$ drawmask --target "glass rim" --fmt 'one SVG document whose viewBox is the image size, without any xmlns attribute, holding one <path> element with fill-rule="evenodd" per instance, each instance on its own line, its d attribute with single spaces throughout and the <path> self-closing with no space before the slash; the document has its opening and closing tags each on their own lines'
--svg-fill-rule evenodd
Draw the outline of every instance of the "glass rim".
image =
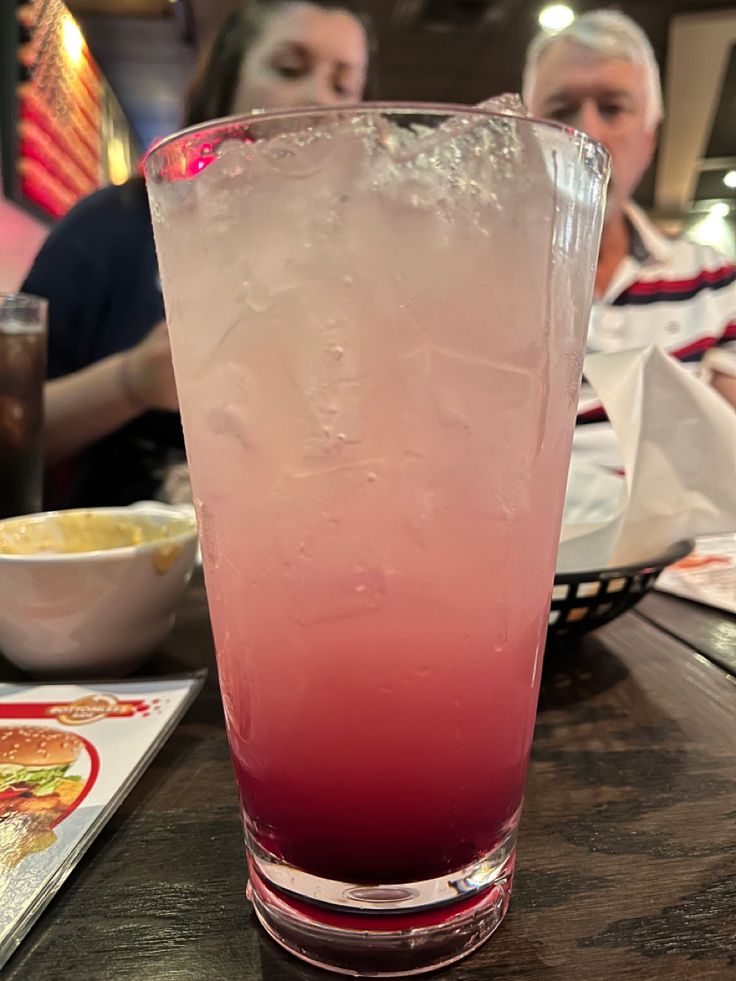
<svg viewBox="0 0 736 981">
<path fill-rule="evenodd" d="M 0 291 L 0 308 L 7 303 L 11 303 L 16 304 L 21 307 L 48 306 L 48 300 L 44 297 L 33 294 L 16 291 Z"/>
<path fill-rule="evenodd" d="M 450 103 L 399 101 L 370 101 L 343 105 L 321 106 L 307 106 L 289 109 L 255 110 L 249 112 L 214 118 L 182 128 L 159 140 L 143 156 L 142 165 L 147 180 L 149 175 L 149 162 L 162 156 L 168 148 L 188 137 L 218 129 L 225 130 L 239 125 L 321 115 L 356 114 L 360 113 L 377 114 L 388 112 L 405 115 L 422 115 L 471 116 L 480 119 L 510 119 L 563 132 L 575 138 L 595 152 L 603 166 L 610 165 L 610 154 L 603 144 L 582 131 L 553 120 L 512 112 L 501 112 L 479 106 Z"/>
<path fill-rule="evenodd" d="M 37 334 L 44 333 L 47 329 L 48 299 L 36 295 L 14 291 L 0 291 L 0 334 Z M 14 314 L 23 316 L 32 315 L 37 316 L 37 322 L 11 320 Z"/>
</svg>

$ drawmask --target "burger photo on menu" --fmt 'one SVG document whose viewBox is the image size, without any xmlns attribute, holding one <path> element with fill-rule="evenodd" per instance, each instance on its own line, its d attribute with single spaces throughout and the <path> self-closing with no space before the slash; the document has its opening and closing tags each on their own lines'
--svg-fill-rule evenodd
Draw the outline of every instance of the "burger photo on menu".
<svg viewBox="0 0 736 981">
<path fill-rule="evenodd" d="M 4 725 L 0 726 L 0 871 L 14 867 L 28 855 L 46 850 L 58 840 L 54 829 L 77 804 L 89 788 L 89 764 L 84 741 L 75 734 L 47 726 Z"/>
</svg>

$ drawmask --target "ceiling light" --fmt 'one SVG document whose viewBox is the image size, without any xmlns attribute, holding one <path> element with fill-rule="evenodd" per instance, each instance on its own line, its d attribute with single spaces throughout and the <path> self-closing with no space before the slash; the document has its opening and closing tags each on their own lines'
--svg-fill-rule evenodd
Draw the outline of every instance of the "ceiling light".
<svg viewBox="0 0 736 981">
<path fill-rule="evenodd" d="M 539 14 L 538 21 L 542 29 L 550 33 L 558 32 L 569 26 L 575 19 L 575 14 L 573 10 L 565 4 L 552 4 L 543 8 Z"/>
<path fill-rule="evenodd" d="M 724 219 L 730 214 L 730 206 L 725 202 L 717 202 L 711 206 L 709 212 L 712 217 Z"/>
<path fill-rule="evenodd" d="M 723 178 L 723 182 L 727 187 L 732 189 L 736 188 L 736 170 L 729 170 Z"/>
</svg>

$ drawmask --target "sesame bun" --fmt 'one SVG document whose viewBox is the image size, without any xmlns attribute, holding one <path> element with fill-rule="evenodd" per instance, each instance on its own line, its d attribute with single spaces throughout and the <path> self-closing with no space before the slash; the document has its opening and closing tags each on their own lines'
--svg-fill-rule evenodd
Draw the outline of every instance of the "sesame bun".
<svg viewBox="0 0 736 981">
<path fill-rule="evenodd" d="M 76 760 L 82 749 L 82 741 L 75 735 L 44 726 L 10 726 L 0 725 L 0 765 L 36 766 L 48 768 L 70 764 Z"/>
</svg>

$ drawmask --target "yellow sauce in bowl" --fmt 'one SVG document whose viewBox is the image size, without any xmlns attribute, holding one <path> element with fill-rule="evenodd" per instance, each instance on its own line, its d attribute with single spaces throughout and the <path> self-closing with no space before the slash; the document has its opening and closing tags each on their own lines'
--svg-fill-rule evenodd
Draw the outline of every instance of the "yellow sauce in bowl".
<svg viewBox="0 0 736 981">
<path fill-rule="evenodd" d="M 175 516 L 158 521 L 144 515 L 124 515 L 90 511 L 70 511 L 45 516 L 14 519 L 0 523 L 0 555 L 72 554 L 115 549 L 157 542 L 165 542 L 193 532 L 195 528 L 194 522 L 188 518 Z"/>
</svg>

